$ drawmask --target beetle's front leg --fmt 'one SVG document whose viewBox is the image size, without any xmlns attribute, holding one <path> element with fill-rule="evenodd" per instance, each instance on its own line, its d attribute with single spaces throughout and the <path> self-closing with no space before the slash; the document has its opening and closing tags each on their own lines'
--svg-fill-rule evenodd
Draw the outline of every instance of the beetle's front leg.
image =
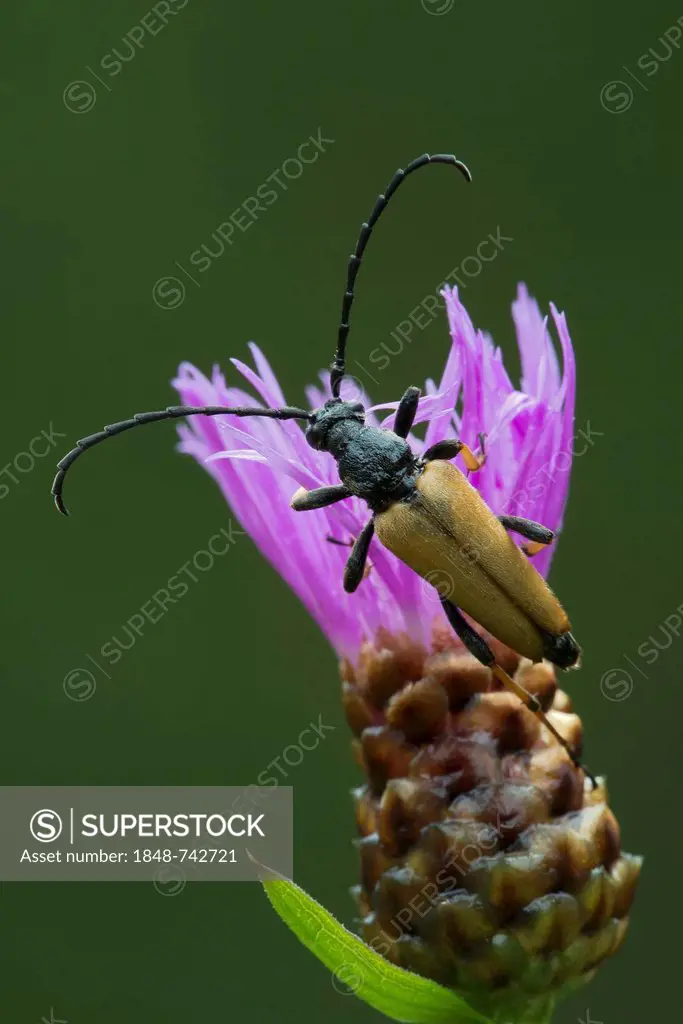
<svg viewBox="0 0 683 1024">
<path fill-rule="evenodd" d="M 291 499 L 290 506 L 294 511 L 304 511 L 317 509 L 325 507 L 351 496 L 351 492 L 343 485 L 334 485 L 322 487 L 309 491 L 302 487 L 297 490 Z"/>
<path fill-rule="evenodd" d="M 403 438 L 406 438 L 412 427 L 418 407 L 421 392 L 419 388 L 415 387 L 410 387 L 405 392 L 400 401 L 394 420 L 394 433 Z"/>
<path fill-rule="evenodd" d="M 551 530 L 531 520 L 522 517 L 502 515 L 498 519 L 506 529 L 515 531 L 533 543 L 523 546 L 522 550 L 530 557 L 536 554 L 553 541 L 555 535 Z"/>
<path fill-rule="evenodd" d="M 577 757 L 567 742 L 548 719 L 537 697 L 531 694 L 499 666 L 494 655 L 487 643 L 468 623 L 458 608 L 445 598 L 440 598 L 445 613 L 452 627 L 468 651 L 479 661 L 488 668 L 504 687 L 516 695 L 523 704 L 551 733 L 563 747 L 574 764 L 583 770 L 595 788 L 598 782 Z"/>
</svg>

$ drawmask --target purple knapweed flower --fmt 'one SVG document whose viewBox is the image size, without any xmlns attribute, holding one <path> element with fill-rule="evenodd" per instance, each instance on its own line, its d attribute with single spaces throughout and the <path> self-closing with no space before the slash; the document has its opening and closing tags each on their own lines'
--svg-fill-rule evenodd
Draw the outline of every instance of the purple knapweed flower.
<svg viewBox="0 0 683 1024">
<path fill-rule="evenodd" d="M 450 988 L 489 1021 L 548 1021 L 558 1000 L 592 978 L 597 969 L 624 941 L 642 860 L 621 850 L 618 824 L 609 806 L 604 779 L 592 785 L 577 761 L 583 726 L 549 661 L 532 663 L 499 643 L 495 657 L 545 712 L 554 734 L 459 643 L 441 611 L 436 589 L 395 558 L 375 536 L 370 547 L 371 568 L 356 592 L 348 596 L 341 583 L 348 550 L 327 541 L 354 539 L 370 517 L 366 505 L 354 497 L 316 511 L 294 512 L 289 506 L 294 491 L 338 483 L 333 456 L 310 448 L 297 422 L 229 416 L 195 417 L 181 429 L 181 449 L 207 465 L 244 529 L 302 600 L 340 655 L 343 706 L 364 780 L 353 792 L 361 875 L 354 890 L 361 937 L 389 962 Z M 444 292 L 452 342 L 441 380 L 426 383 L 415 422 L 426 424 L 425 441 L 409 436 L 414 452 L 456 435 L 476 450 L 479 433 L 486 433 L 487 463 L 470 477 L 494 513 L 527 516 L 557 532 L 561 525 L 571 469 L 575 389 L 575 361 L 564 316 L 550 307 L 562 350 L 562 372 L 543 316 L 522 285 L 512 308 L 522 365 L 521 387 L 515 389 L 490 338 L 474 327 L 455 290 Z M 242 406 L 255 402 L 247 392 L 227 386 L 216 368 L 210 381 L 189 364 L 183 364 L 175 384 L 185 405 Z M 232 361 L 267 407 L 287 404 L 265 356 L 252 344 L 256 370 Z M 397 402 L 370 408 L 366 420 L 372 426 L 391 426 Z M 330 398 L 327 372 L 322 387 L 307 389 L 312 408 Z M 547 574 L 554 544 L 534 558 L 540 572 Z M 346 391 L 342 399 L 366 398 Z M 392 410 L 380 423 L 380 410 Z"/>
<path fill-rule="evenodd" d="M 339 482 L 334 458 L 309 447 L 299 423 L 227 416 L 211 419 L 196 417 L 180 428 L 180 449 L 202 462 L 217 481 L 239 522 L 263 553 L 294 590 L 339 653 L 354 663 L 363 640 L 373 640 L 380 629 L 428 645 L 436 622 L 445 622 L 435 591 L 373 538 L 369 557 L 371 569 L 355 594 L 344 592 L 341 578 L 349 549 L 328 542 L 328 536 L 350 543 L 368 520 L 368 508 L 355 496 L 329 507 L 301 514 L 290 510 L 291 495 L 301 486 L 310 489 Z M 427 423 L 424 442 L 412 434 L 408 439 L 416 453 L 444 438 L 458 436 L 475 450 L 480 432 L 486 435 L 487 463 L 470 479 L 494 512 L 525 516 L 557 531 L 561 526 L 571 467 L 575 388 L 575 361 L 565 317 L 550 306 L 562 352 L 562 373 L 544 316 L 522 284 L 512 308 L 522 366 L 521 386 L 515 389 L 503 365 L 502 353 L 487 334 L 475 329 L 455 289 L 443 291 L 451 335 L 450 349 L 440 382 L 426 381 L 415 423 Z M 227 385 L 217 366 L 209 379 L 188 362 L 182 364 L 174 384 L 184 405 L 256 405 L 253 394 Z M 256 345 L 250 344 L 256 370 L 235 359 L 231 360 L 265 406 L 276 407 L 287 403 L 268 361 Z M 367 425 L 390 427 L 397 401 L 368 408 Z M 330 395 L 327 372 L 322 374 L 322 386 L 306 388 L 311 408 L 321 406 Z M 546 576 L 554 545 L 535 556 L 534 565 Z M 383 420 L 378 413 L 392 410 Z M 357 398 L 343 391 L 342 398 Z"/>
</svg>

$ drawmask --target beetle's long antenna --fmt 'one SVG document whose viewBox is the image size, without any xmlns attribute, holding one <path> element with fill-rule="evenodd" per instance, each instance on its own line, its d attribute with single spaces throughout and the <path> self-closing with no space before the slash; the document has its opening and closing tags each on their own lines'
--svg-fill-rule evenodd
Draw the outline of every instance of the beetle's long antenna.
<svg viewBox="0 0 683 1024">
<path fill-rule="evenodd" d="M 455 166 L 463 174 L 467 181 L 473 180 L 471 174 L 466 165 L 452 154 L 424 154 L 414 160 L 404 169 L 397 170 L 384 193 L 379 195 L 369 220 L 363 223 L 354 253 L 351 255 L 348 266 L 346 288 L 343 300 L 335 357 L 331 369 L 330 383 L 333 397 L 339 397 L 341 381 L 345 373 L 345 355 L 347 338 L 350 327 L 349 321 L 351 308 L 353 303 L 356 277 L 370 236 L 375 225 L 392 196 L 407 176 L 424 166 L 433 163 L 441 163 Z"/>
<path fill-rule="evenodd" d="M 172 406 L 162 410 L 137 414 L 130 419 L 106 426 L 99 432 L 77 441 L 76 445 L 58 464 L 58 470 L 52 486 L 52 492 L 56 506 L 65 515 L 69 514 L 62 497 L 63 483 L 67 471 L 76 459 L 88 449 L 111 437 L 128 430 L 148 423 L 197 415 L 212 416 L 219 415 L 256 416 L 268 417 L 281 420 L 294 419 L 310 420 L 310 413 L 295 407 L 285 407 L 278 409 L 265 409 L 250 407 L 235 407 L 213 406 L 196 407 L 188 406 Z"/>
</svg>

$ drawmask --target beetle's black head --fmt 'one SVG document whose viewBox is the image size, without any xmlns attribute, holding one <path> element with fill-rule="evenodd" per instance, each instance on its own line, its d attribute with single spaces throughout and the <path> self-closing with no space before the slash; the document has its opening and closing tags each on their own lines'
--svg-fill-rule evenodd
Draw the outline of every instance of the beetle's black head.
<svg viewBox="0 0 683 1024">
<path fill-rule="evenodd" d="M 359 426 L 363 426 L 365 421 L 365 410 L 363 404 L 356 402 L 346 402 L 339 399 L 329 399 L 323 407 L 312 412 L 310 421 L 305 433 L 306 439 L 309 445 L 316 450 L 331 451 L 342 446 L 345 438 L 349 438 L 357 433 Z"/>
</svg>

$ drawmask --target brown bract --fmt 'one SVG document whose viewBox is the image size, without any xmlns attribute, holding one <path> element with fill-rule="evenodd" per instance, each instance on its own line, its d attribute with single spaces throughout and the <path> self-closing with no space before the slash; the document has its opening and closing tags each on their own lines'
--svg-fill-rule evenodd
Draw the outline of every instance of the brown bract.
<svg viewBox="0 0 683 1024">
<path fill-rule="evenodd" d="M 558 994 L 590 979 L 600 963 L 615 952 L 623 942 L 642 859 L 621 852 L 619 830 L 602 781 L 595 790 L 551 735 L 513 694 L 500 690 L 492 675 L 444 633 L 435 636 L 431 653 L 402 638 L 383 635 L 362 647 L 357 666 L 342 662 L 343 698 L 358 760 L 368 780 L 354 792 L 362 882 L 355 890 L 365 940 L 390 961 L 459 991 L 484 1013 L 521 1012 L 551 1004 Z M 583 726 L 549 663 L 533 664 L 500 647 L 495 651 L 500 661 L 527 690 L 538 697 L 553 724 L 580 754 Z"/>
</svg>

